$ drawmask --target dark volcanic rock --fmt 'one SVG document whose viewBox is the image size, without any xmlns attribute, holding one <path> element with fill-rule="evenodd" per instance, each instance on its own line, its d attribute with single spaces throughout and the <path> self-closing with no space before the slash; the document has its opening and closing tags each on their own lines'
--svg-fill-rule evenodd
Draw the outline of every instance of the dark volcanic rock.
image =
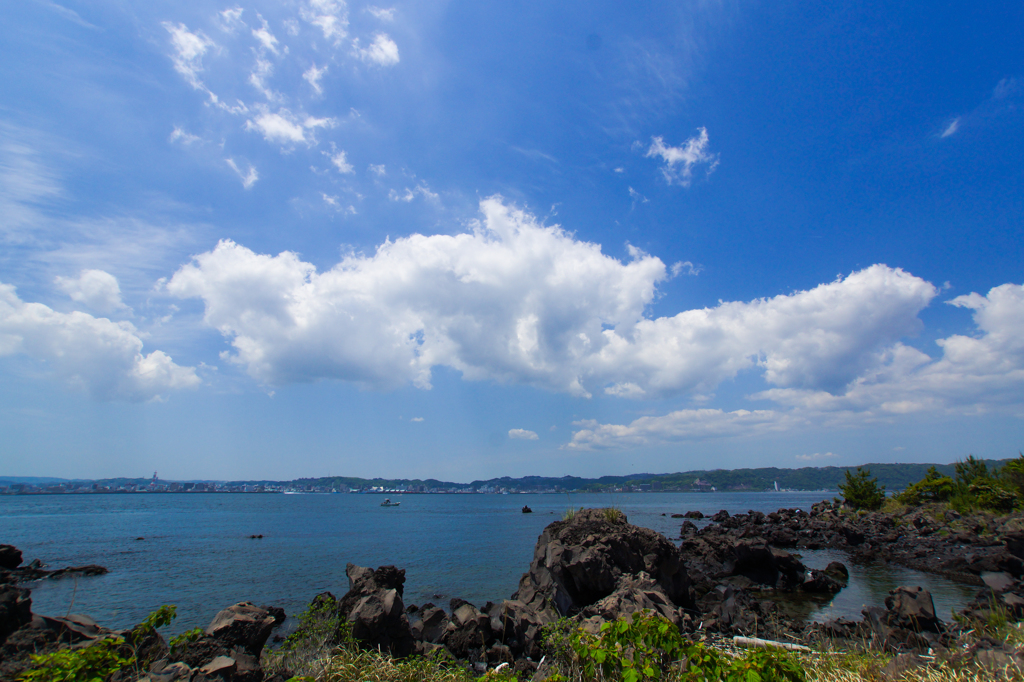
<svg viewBox="0 0 1024 682">
<path fill-rule="evenodd" d="M 30 591 L 3 584 L 0 588 L 0 645 L 13 633 L 30 622 L 32 618 Z"/>
<path fill-rule="evenodd" d="M 613 593 L 621 579 L 644 572 L 674 604 L 685 607 L 694 604 L 680 550 L 657 532 L 629 524 L 624 514 L 596 509 L 578 511 L 571 520 L 553 522 L 544 531 L 538 540 L 529 572 L 524 575 L 513 598 L 540 612 L 554 610 L 557 615 L 572 615 Z"/>
<path fill-rule="evenodd" d="M 249 602 L 241 602 L 220 611 L 206 629 L 205 634 L 221 642 L 229 649 L 240 648 L 247 653 L 258 657 L 277 622 L 275 616 Z"/>
<path fill-rule="evenodd" d="M 13 570 L 19 567 L 22 562 L 22 552 L 14 546 L 6 544 L 0 544 L 0 569 Z"/>
<path fill-rule="evenodd" d="M 391 566 L 380 567 L 376 571 L 349 563 L 346 570 L 350 584 L 349 592 L 339 601 L 338 612 L 343 618 L 352 624 L 352 635 L 366 646 L 387 650 L 395 657 L 403 657 L 412 653 L 415 644 L 402 598 L 402 592 L 405 580 L 405 571 Z"/>
</svg>

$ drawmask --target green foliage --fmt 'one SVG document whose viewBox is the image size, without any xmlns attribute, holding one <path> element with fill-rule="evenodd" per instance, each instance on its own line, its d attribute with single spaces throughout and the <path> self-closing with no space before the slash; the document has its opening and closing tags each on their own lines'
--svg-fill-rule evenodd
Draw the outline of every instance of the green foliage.
<svg viewBox="0 0 1024 682">
<path fill-rule="evenodd" d="M 285 671 L 302 676 L 318 677 L 323 671 L 323 656 L 340 646 L 344 650 L 354 652 L 356 648 L 351 632 L 351 625 L 340 617 L 337 610 L 337 603 L 332 600 L 322 599 L 314 602 L 298 616 L 299 626 L 275 651 L 264 651 L 263 666 L 268 675 Z"/>
<path fill-rule="evenodd" d="M 17 680 L 25 682 L 101 682 L 114 672 L 126 668 L 137 667 L 138 643 L 157 629 L 171 623 L 176 616 L 176 606 L 165 605 L 150 614 L 130 632 L 127 640 L 121 637 L 108 637 L 86 647 L 75 649 L 61 649 L 53 653 L 31 656 L 32 668 L 19 676 Z"/>
<path fill-rule="evenodd" d="M 996 481 L 975 483 L 969 487 L 968 493 L 973 500 L 976 507 L 1001 512 L 1010 512 L 1019 504 L 1020 498 L 1017 494 L 1000 486 Z"/>
<path fill-rule="evenodd" d="M 1010 490 L 1024 497 L 1024 454 L 1020 454 L 1018 458 L 1011 460 L 1004 465 L 999 472 L 999 477 L 1002 483 Z"/>
<path fill-rule="evenodd" d="M 619 521 L 623 516 L 622 512 L 618 509 L 613 507 L 602 508 L 603 515 L 606 521 L 610 523 L 614 523 Z"/>
<path fill-rule="evenodd" d="M 878 510 L 881 506 L 885 499 L 885 486 L 879 486 L 877 479 L 871 477 L 870 471 L 857 466 L 856 474 L 851 474 L 850 469 L 845 472 L 845 483 L 839 485 L 839 490 L 847 503 L 857 509 Z"/>
<path fill-rule="evenodd" d="M 919 505 L 925 502 L 942 502 L 950 500 L 954 494 L 954 480 L 947 476 L 942 476 L 934 467 L 930 467 L 924 479 L 913 484 L 895 497 L 899 502 L 909 505 Z M 984 463 L 980 463 L 982 468 L 986 468 Z M 961 473 L 958 469 L 958 479 Z"/>
<path fill-rule="evenodd" d="M 132 630 L 141 634 L 147 634 L 154 631 L 158 628 L 168 625 L 176 618 L 176 606 L 172 605 L 164 605 L 151 613 L 140 623 Z"/>
<path fill-rule="evenodd" d="M 599 635 L 590 635 L 570 621 L 560 621 L 545 630 L 545 648 L 563 670 L 548 680 L 619 680 L 629 682 L 670 679 L 696 682 L 704 680 L 722 680 L 726 682 L 804 682 L 805 677 L 799 664 L 785 652 L 770 650 L 754 650 L 739 658 L 731 658 L 703 644 L 687 641 L 674 624 L 659 616 L 635 613 L 631 622 L 625 618 L 603 624 Z"/>
<path fill-rule="evenodd" d="M 954 466 L 956 483 L 966 488 L 980 479 L 987 479 L 990 477 L 988 468 L 986 464 L 983 460 L 976 459 L 973 455 L 969 455 L 966 460 L 956 462 Z"/>
<path fill-rule="evenodd" d="M 201 627 L 196 627 L 171 638 L 168 642 L 169 649 L 172 656 L 172 660 L 176 660 L 173 657 L 180 653 L 182 649 L 190 643 L 198 640 L 203 635 L 204 631 Z"/>
<path fill-rule="evenodd" d="M 49 654 L 31 656 L 32 668 L 21 674 L 17 679 L 22 682 L 101 682 L 114 672 L 130 665 L 134 662 L 134 657 L 125 657 L 121 652 L 121 647 L 124 643 L 123 638 L 113 637 L 80 649 L 62 649 Z"/>
</svg>

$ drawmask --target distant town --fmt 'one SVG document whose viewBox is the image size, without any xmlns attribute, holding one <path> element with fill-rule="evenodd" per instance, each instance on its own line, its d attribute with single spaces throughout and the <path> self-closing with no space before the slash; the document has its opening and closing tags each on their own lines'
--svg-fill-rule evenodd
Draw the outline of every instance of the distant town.
<svg viewBox="0 0 1024 682">
<path fill-rule="evenodd" d="M 481 494 L 623 492 L 657 493 L 676 492 L 835 491 L 851 467 L 829 467 L 717 469 L 660 474 L 641 473 L 624 476 L 603 476 L 598 478 L 525 476 L 518 478 L 505 477 L 461 483 L 427 479 L 370 479 L 335 476 L 296 479 L 291 481 L 254 480 L 242 481 L 173 481 L 161 479 L 156 472 L 149 478 L 118 478 L 95 480 L 0 476 L 0 495 L 195 493 L 308 494 L 312 493 L 377 494 Z M 953 463 L 870 463 L 861 466 L 889 490 L 901 490 L 911 483 L 921 480 L 933 465 L 942 475 L 954 475 Z M 1009 460 L 985 460 L 991 470 Z"/>
<path fill-rule="evenodd" d="M 0 486 L 0 494 L 15 495 L 48 494 L 175 493 L 248 493 L 323 494 L 339 493 L 354 494 L 504 494 L 521 493 L 540 494 L 545 493 L 588 492 L 584 490 L 557 485 L 524 489 L 519 486 L 467 485 L 454 484 L 435 486 L 421 485 L 403 485 L 392 487 L 368 484 L 356 487 L 292 482 L 245 483 L 229 482 L 182 482 L 161 480 L 156 473 L 147 481 L 102 482 L 82 481 L 67 481 L 42 483 L 10 482 Z M 712 492 L 717 489 L 709 483 L 697 478 L 689 488 L 665 487 L 658 481 L 608 488 L 607 492 Z"/>
</svg>

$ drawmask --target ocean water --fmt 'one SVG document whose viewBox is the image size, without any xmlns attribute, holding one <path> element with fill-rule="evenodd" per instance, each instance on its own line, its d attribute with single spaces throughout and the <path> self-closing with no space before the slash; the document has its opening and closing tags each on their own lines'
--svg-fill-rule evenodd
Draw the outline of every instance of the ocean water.
<svg viewBox="0 0 1024 682">
<path fill-rule="evenodd" d="M 207 625 L 219 609 L 239 601 L 279 606 L 291 615 L 299 613 L 317 593 L 329 590 L 339 597 L 347 590 L 346 563 L 374 567 L 391 564 L 406 569 L 405 604 L 432 602 L 446 608 L 449 599 L 457 596 L 479 605 L 509 597 L 528 568 L 539 533 L 569 508 L 615 506 L 633 522 L 677 540 L 681 521 L 668 515 L 696 509 L 709 515 L 723 508 L 733 513 L 809 507 L 830 493 L 618 493 L 614 494 L 401 495 L 399 508 L 381 508 L 383 496 L 355 494 L 152 494 L 0 496 L 0 541 L 21 548 L 26 562 L 39 558 L 51 568 L 96 563 L 111 569 L 105 576 L 31 583 L 34 612 L 50 615 L 84 612 L 109 628 L 129 627 L 163 604 L 176 604 L 179 615 L 170 632 Z M 864 605 L 880 605 L 889 590 L 898 585 L 920 585 L 933 592 L 938 612 L 945 616 L 971 599 L 977 590 L 907 569 L 855 566 L 846 562 L 852 573 L 851 585 L 831 601 L 808 603 L 805 613 L 816 619 L 840 616 L 857 617 Z M 821 569 L 832 559 L 845 560 L 841 553 L 803 552 L 804 564 Z M 535 513 L 521 514 L 524 503 Z"/>
</svg>

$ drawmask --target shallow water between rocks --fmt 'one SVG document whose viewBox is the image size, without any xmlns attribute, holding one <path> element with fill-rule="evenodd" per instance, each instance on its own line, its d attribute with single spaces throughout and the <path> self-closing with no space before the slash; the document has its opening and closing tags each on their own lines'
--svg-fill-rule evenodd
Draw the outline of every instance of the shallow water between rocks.
<svg viewBox="0 0 1024 682">
<path fill-rule="evenodd" d="M 346 562 L 373 567 L 390 564 L 406 569 L 405 603 L 433 602 L 443 607 L 456 595 L 478 605 L 510 597 L 529 565 L 539 533 L 569 508 L 614 506 L 624 512 L 632 523 L 650 528 L 677 542 L 682 521 L 669 515 L 694 510 L 709 515 L 721 509 L 736 513 L 794 508 L 805 509 L 835 493 L 826 492 L 734 493 L 494 494 L 389 494 L 402 505 L 382 509 L 383 496 L 358 494 L 216 494 L 212 493 L 0 496 L 0 542 L 19 546 L 27 562 L 37 557 L 52 568 L 95 563 L 111 569 L 105 576 L 26 584 L 32 590 L 33 612 L 51 615 L 86 613 L 107 627 L 129 627 L 163 604 L 176 604 L 179 617 L 169 629 L 172 633 L 207 624 L 219 609 L 241 600 L 283 607 L 290 616 L 302 611 L 316 593 L 328 590 L 339 596 L 347 590 Z M 845 562 L 851 573 L 850 585 L 830 601 L 799 604 L 810 619 L 858 618 L 864 605 L 881 605 L 888 591 L 899 585 L 919 585 L 932 592 L 938 614 L 944 619 L 972 599 L 978 589 L 900 567 L 852 565 L 839 551 L 798 551 L 809 568 L 823 568 L 831 559 Z M 521 514 L 522 505 L 529 505 L 535 513 Z"/>
</svg>

